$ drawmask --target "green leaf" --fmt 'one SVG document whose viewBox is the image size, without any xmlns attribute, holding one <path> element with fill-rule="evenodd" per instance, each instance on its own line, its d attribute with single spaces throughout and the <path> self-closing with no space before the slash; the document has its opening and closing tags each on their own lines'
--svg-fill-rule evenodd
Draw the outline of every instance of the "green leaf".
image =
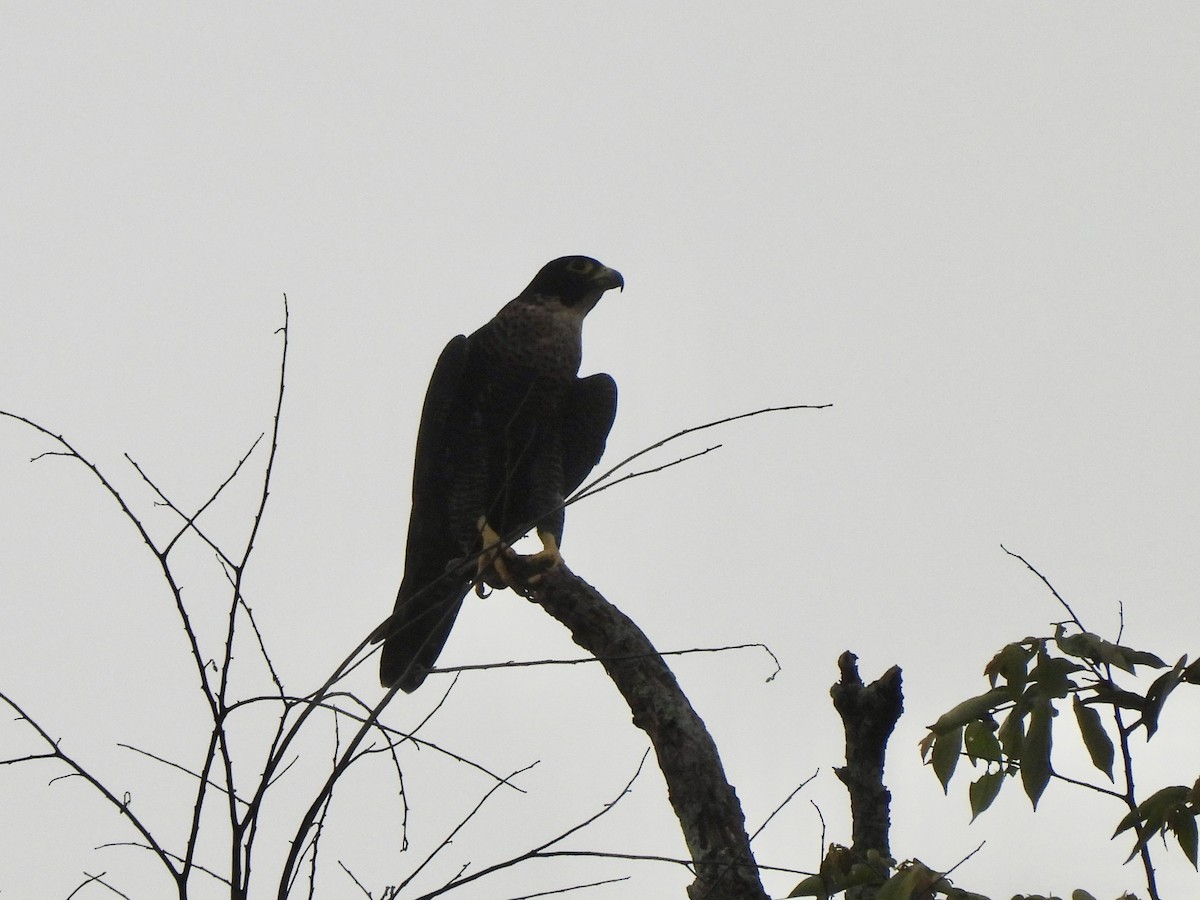
<svg viewBox="0 0 1200 900">
<path fill-rule="evenodd" d="M 844 885 L 848 888 L 871 884 L 876 885 L 883 881 L 883 876 L 867 862 L 854 862 L 844 879 Z"/>
<path fill-rule="evenodd" d="M 1183 807 L 1187 804 L 1190 791 L 1190 787 L 1183 785 L 1173 785 L 1161 789 L 1153 794 L 1138 806 L 1138 810 L 1146 821 L 1156 817 L 1161 821 L 1165 821 L 1169 810 L 1179 807 Z"/>
<path fill-rule="evenodd" d="M 1168 665 L 1159 657 L 1152 653 L 1144 651 L 1139 651 L 1126 647 L 1119 647 L 1132 666 L 1142 665 L 1152 668 L 1164 668 Z"/>
<path fill-rule="evenodd" d="M 1060 624 L 1056 630 L 1055 642 L 1063 653 L 1097 663 L 1111 665 L 1135 675 L 1135 667 L 1139 665 L 1155 668 L 1162 668 L 1167 665 L 1155 654 L 1112 643 L 1090 632 L 1084 632 L 1066 637 L 1064 627 Z"/>
<path fill-rule="evenodd" d="M 1030 677 L 1035 684 L 1027 689 L 1025 697 L 1061 698 L 1078 689 L 1078 685 L 1068 676 L 1076 672 L 1082 671 L 1085 667 L 1064 658 L 1043 656 L 1031 672 Z"/>
<path fill-rule="evenodd" d="M 1200 869 L 1197 856 L 1198 848 L 1198 836 L 1196 819 L 1190 810 L 1185 807 L 1179 807 L 1172 811 L 1168 819 L 1168 825 L 1186 856 L 1195 868 Z"/>
<path fill-rule="evenodd" d="M 983 694 L 973 697 L 960 703 L 944 714 L 931 726 L 930 730 L 940 735 L 970 722 L 990 716 L 996 708 L 1012 699 L 1012 692 L 1007 688 L 995 688 Z"/>
<path fill-rule="evenodd" d="M 972 821 L 990 806 L 999 794 L 1005 776 L 1002 771 L 986 773 L 970 785 L 969 792 L 969 799 L 972 812 Z"/>
<path fill-rule="evenodd" d="M 1098 900 L 1093 895 L 1085 890 L 1077 889 L 1072 891 L 1071 900 Z"/>
<path fill-rule="evenodd" d="M 1133 827 L 1136 822 L 1140 821 L 1139 810 L 1135 809 L 1125 815 L 1119 822 L 1112 836 L 1113 839 L 1118 836 L 1123 832 Z"/>
<path fill-rule="evenodd" d="M 997 734 L 1005 754 L 1012 759 L 1020 759 L 1025 735 L 1024 720 L 1024 714 L 1018 706 L 1011 710 L 998 730 Z"/>
<path fill-rule="evenodd" d="M 969 758 L 973 762 L 980 759 L 990 762 L 999 762 L 1002 756 L 1000 743 L 995 734 L 996 726 L 994 720 L 986 722 L 977 720 L 968 724 L 964 732 L 964 747 Z"/>
<path fill-rule="evenodd" d="M 1145 709 L 1147 701 L 1142 695 L 1119 689 L 1111 681 L 1101 680 L 1092 686 L 1097 700 L 1106 704 L 1141 712 Z"/>
<path fill-rule="evenodd" d="M 875 900 L 912 900 L 912 895 L 916 892 L 920 877 L 920 872 L 916 869 L 907 869 L 898 872 L 881 885 L 875 894 Z"/>
<path fill-rule="evenodd" d="M 1071 635 L 1066 635 L 1064 624 L 1059 624 L 1056 628 L 1054 640 L 1059 650 L 1065 654 L 1078 658 L 1099 661 L 1102 646 L 1107 643 L 1104 639 L 1093 633 L 1085 631 Z"/>
<path fill-rule="evenodd" d="M 1077 694 L 1072 702 L 1076 719 L 1083 741 L 1096 768 L 1107 775 L 1110 781 L 1113 781 L 1114 746 L 1103 725 L 1099 712 L 1092 707 L 1082 703 Z"/>
<path fill-rule="evenodd" d="M 828 900 L 830 895 L 825 888 L 824 881 L 820 875 L 810 875 L 800 882 L 787 896 L 787 898 L 808 897 L 816 897 L 822 900 Z"/>
<path fill-rule="evenodd" d="M 963 730 L 961 726 L 948 732 L 938 735 L 934 743 L 932 753 L 932 764 L 934 771 L 943 787 L 944 792 L 948 794 L 948 785 L 960 758 Z"/>
<path fill-rule="evenodd" d="M 1025 738 L 1021 759 L 1021 775 L 1023 786 L 1035 811 L 1038 802 L 1049 781 L 1051 772 L 1050 759 L 1052 744 L 1051 728 L 1054 711 L 1048 700 L 1042 700 L 1034 707 L 1031 714 L 1029 728 Z"/>
<path fill-rule="evenodd" d="M 1016 691 L 1022 690 L 1027 679 L 1029 663 L 1042 647 L 1041 639 L 1027 639 L 1030 643 L 1011 643 L 1002 648 L 985 667 L 984 673 L 989 679 L 991 686 L 995 687 L 999 677 L 1003 677 L 1009 687 Z"/>
<path fill-rule="evenodd" d="M 1152 737 L 1157 730 L 1159 716 L 1166 699 L 1182 680 L 1184 675 L 1187 658 L 1185 654 L 1175 665 L 1171 670 L 1161 675 L 1153 682 L 1146 695 L 1146 704 L 1141 723 L 1145 726 L 1148 740 Z"/>
<path fill-rule="evenodd" d="M 1181 815 L 1193 815 L 1188 803 L 1190 788 L 1181 784 L 1160 789 L 1140 804 L 1135 810 L 1123 817 L 1114 833 L 1113 838 L 1131 828 L 1138 822 L 1142 823 L 1141 833 L 1126 861 L 1133 859 L 1144 845 L 1152 838 L 1162 832 Z"/>
</svg>

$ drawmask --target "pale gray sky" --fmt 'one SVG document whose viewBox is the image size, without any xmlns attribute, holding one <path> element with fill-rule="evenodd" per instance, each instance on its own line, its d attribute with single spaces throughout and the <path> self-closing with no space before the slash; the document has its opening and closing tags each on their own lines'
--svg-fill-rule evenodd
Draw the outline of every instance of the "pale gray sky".
<svg viewBox="0 0 1200 900">
<path fill-rule="evenodd" d="M 1200 342 L 1200 13 L 1194 5 L 750 4 L 605 2 L 211 6 L 6 4 L 0 12 L 0 293 L 0 406 L 59 430 L 106 469 L 162 534 L 172 523 L 121 458 L 128 451 L 185 507 L 200 503 L 271 420 L 284 292 L 291 302 L 292 352 L 275 487 L 247 590 L 289 685 L 307 690 L 389 611 L 400 574 L 412 445 L 425 382 L 444 341 L 487 320 L 550 257 L 585 252 L 623 271 L 628 285 L 588 318 L 584 371 L 611 371 L 622 388 L 612 461 L 684 426 L 771 404 L 833 402 L 833 408 L 751 420 L 687 444 L 725 443 L 701 461 L 612 490 L 570 510 L 563 553 L 574 569 L 638 621 L 662 650 L 766 640 L 784 669 L 751 652 L 680 659 L 678 675 L 716 739 L 753 828 L 814 769 L 822 774 L 755 844 L 761 862 L 810 869 L 818 862 L 821 806 L 831 840 L 848 841 L 839 722 L 826 696 L 840 651 L 854 649 L 868 678 L 901 664 L 908 700 L 888 761 L 897 854 L 948 867 L 986 839 L 957 882 L 995 896 L 1086 887 L 1101 897 L 1140 887 L 1124 841 L 1107 842 L 1120 811 L 1077 791 L 1053 785 L 1036 816 L 1016 790 L 970 827 L 963 777 L 945 799 L 915 750 L 924 727 L 956 700 L 984 689 L 981 666 L 1004 642 L 1047 632 L 1063 612 L 1000 543 L 1035 562 L 1094 629 L 1112 636 L 1125 603 L 1125 641 L 1172 658 L 1198 651 L 1197 347 Z M 54 458 L 28 464 L 48 443 L 12 424 L 1 424 L 0 684 L 174 837 L 188 783 L 114 746 L 121 740 L 188 762 L 205 719 L 179 627 L 144 546 L 81 467 Z M 437 878 L 533 843 L 609 800 L 633 771 L 645 744 L 595 666 L 468 675 L 428 734 L 500 771 L 543 762 L 456 842 Z M 137 850 L 90 848 L 132 837 L 117 816 L 79 783 L 44 784 L 52 768 L 2 771 L 0 893 L 64 898 L 87 872 L 104 871 L 134 898 L 165 896 L 159 873 Z M 443 658 L 447 664 L 576 655 L 564 631 L 523 601 L 505 593 L 467 606 Z M 377 779 L 366 773 L 335 801 L 336 855 L 377 891 L 407 872 Z M 487 785 L 424 753 L 407 770 L 414 842 L 436 842 Z M 672 855 L 682 852 L 657 773 L 646 774 L 589 846 Z M 1192 780 L 1197 707 L 1183 702 L 1148 749 L 1146 788 Z M 685 871 L 631 863 L 636 881 L 591 896 L 680 895 Z M 232 543 L 245 532 L 251 482 L 216 509 L 209 528 Z M 1179 853 L 1160 855 L 1164 896 L 1194 895 L 1198 879 Z M 420 721 L 445 678 L 390 708 L 397 726 Z M 185 569 L 197 605 L 215 584 L 209 559 L 197 549 Z M 1071 774 L 1088 774 L 1081 750 L 1064 739 L 1054 759 Z M 538 887 L 570 883 L 576 868 L 537 871 Z M 328 865 L 328 896 L 353 896 L 341 869 Z M 796 876 L 772 876 L 767 890 L 786 895 Z"/>
</svg>

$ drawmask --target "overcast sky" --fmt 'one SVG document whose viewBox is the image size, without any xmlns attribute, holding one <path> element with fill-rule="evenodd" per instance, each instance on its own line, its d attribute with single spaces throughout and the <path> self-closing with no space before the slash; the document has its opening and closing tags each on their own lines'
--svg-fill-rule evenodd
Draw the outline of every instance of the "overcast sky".
<svg viewBox="0 0 1200 900">
<path fill-rule="evenodd" d="M 945 798 L 915 748 L 925 726 L 956 701 L 986 688 L 980 670 L 996 649 L 1066 616 L 1002 543 L 1040 567 L 1090 628 L 1114 638 L 1124 604 L 1124 641 L 1171 659 L 1198 652 L 1197 348 L 1200 343 L 1200 13 L 1194 4 L 753 4 L 604 2 L 313 5 L 5 4 L 0 10 L 0 296 L 0 406 L 63 434 L 106 471 L 160 536 L 174 525 L 122 456 L 128 452 L 186 509 L 200 505 L 271 421 L 286 291 L 292 354 L 273 490 L 246 590 L 277 665 L 295 692 L 310 690 L 390 609 L 402 569 L 413 439 L 428 374 L 448 337 L 477 328 L 556 255 L 591 254 L 626 276 L 588 318 L 584 370 L 612 372 L 622 394 L 608 455 L 614 461 L 682 427 L 786 402 L 834 404 L 827 410 L 775 414 L 700 435 L 658 461 L 721 442 L 718 452 L 571 507 L 563 556 L 665 649 L 766 641 L 783 666 L 752 650 L 681 658 L 672 665 L 715 738 L 753 829 L 809 774 L 821 774 L 754 844 L 761 863 L 806 869 L 819 863 L 822 812 L 829 840 L 849 843 L 839 722 L 827 698 L 841 650 L 857 652 L 866 678 L 903 667 L 907 706 L 888 758 L 896 854 L 948 868 L 986 840 L 955 881 L 984 893 L 1142 890 L 1112 803 L 1055 783 L 1035 815 L 1014 786 L 971 826 L 962 775 Z M 26 428 L 0 421 L 0 684 L 176 841 L 183 830 L 189 781 L 115 745 L 121 741 L 194 764 L 206 721 L 180 626 L 148 551 L 82 466 L 56 457 L 28 462 L 51 445 Z M 460 837 L 423 887 L 543 839 L 610 801 L 633 772 L 646 744 L 597 666 L 469 673 L 424 733 L 500 772 L 541 761 Z M 49 766 L 0 770 L 0 894 L 61 898 L 98 870 L 136 899 L 166 896 L 162 874 L 137 849 L 92 847 L 134 836 L 100 798 Z M 396 854 L 395 806 L 381 770 L 365 771 L 336 798 L 324 896 L 355 896 L 338 858 L 376 892 L 401 879 L 489 785 L 430 754 L 414 754 L 406 769 L 413 852 Z M 528 603 L 508 593 L 468 602 L 442 659 L 447 664 L 576 656 L 566 632 Z M 648 772 L 583 847 L 678 856 L 683 850 L 657 772 Z M 666 865 L 541 868 L 463 896 L 495 897 L 628 872 L 637 879 L 591 897 L 682 896 L 688 873 Z M 1198 706 L 1182 695 L 1148 750 L 1144 790 L 1193 781 Z M 263 450 L 207 522 L 232 547 L 246 535 Z M 179 562 L 201 618 L 221 585 L 210 558 L 194 545 Z M 1193 896 L 1200 881 L 1179 853 L 1159 854 L 1163 896 Z M 388 713 L 399 728 L 419 723 L 449 683 L 437 677 Z M 1054 760 L 1065 772 L 1091 778 L 1083 752 L 1064 736 Z M 19 728 L 2 728 L 0 757 L 28 744 Z M 365 699 L 380 696 L 371 670 L 353 682 Z M 799 877 L 772 875 L 767 891 L 783 897 Z"/>
</svg>

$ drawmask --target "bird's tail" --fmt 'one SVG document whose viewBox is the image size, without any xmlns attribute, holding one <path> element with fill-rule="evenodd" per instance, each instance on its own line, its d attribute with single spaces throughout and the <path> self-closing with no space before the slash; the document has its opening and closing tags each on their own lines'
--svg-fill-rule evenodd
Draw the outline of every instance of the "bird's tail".
<svg viewBox="0 0 1200 900">
<path fill-rule="evenodd" d="M 398 684 L 403 691 L 410 693 L 420 686 L 443 649 L 465 596 L 471 585 L 471 580 L 452 572 L 447 572 L 415 591 L 406 582 L 401 585 L 394 613 L 372 635 L 372 642 L 384 641 L 380 666 L 380 682 L 386 689 Z"/>
</svg>

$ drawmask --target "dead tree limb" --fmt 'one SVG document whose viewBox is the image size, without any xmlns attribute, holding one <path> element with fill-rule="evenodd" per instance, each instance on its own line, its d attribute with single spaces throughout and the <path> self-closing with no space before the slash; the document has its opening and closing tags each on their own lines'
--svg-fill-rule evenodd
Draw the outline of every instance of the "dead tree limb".
<svg viewBox="0 0 1200 900">
<path fill-rule="evenodd" d="M 882 781 L 886 746 L 903 708 L 901 670 L 895 665 L 867 687 L 858 674 L 856 656 L 847 650 L 839 658 L 840 679 L 830 690 L 834 706 L 843 720 L 846 748 L 846 766 L 833 770 L 847 788 L 850 796 L 852 819 L 852 850 L 863 857 L 871 850 L 890 857 L 889 835 L 891 794 Z"/>
<path fill-rule="evenodd" d="M 745 828 L 744 815 L 734 789 L 726 779 L 715 743 L 660 655 L 637 625 L 565 566 L 546 574 L 529 596 L 569 629 L 575 642 L 600 661 L 631 709 L 634 724 L 646 732 L 652 743 L 695 868 L 696 878 L 687 890 L 691 900 L 766 900 Z"/>
</svg>

